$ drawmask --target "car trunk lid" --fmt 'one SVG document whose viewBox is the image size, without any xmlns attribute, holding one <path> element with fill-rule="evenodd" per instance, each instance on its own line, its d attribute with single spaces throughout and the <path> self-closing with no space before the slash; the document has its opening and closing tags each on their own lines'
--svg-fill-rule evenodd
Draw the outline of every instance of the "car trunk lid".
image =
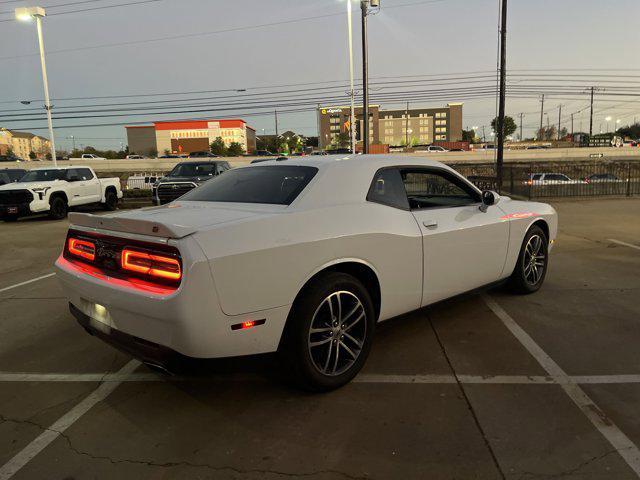
<svg viewBox="0 0 640 480">
<path fill-rule="evenodd" d="M 203 202 L 175 202 L 168 205 L 123 212 L 107 215 L 96 215 L 81 213 L 70 213 L 69 218 L 72 225 L 96 229 L 166 238 L 183 238 L 205 228 L 228 223 L 247 220 L 255 217 L 278 213 L 282 212 L 285 206 L 279 205 L 246 204 Z"/>
</svg>

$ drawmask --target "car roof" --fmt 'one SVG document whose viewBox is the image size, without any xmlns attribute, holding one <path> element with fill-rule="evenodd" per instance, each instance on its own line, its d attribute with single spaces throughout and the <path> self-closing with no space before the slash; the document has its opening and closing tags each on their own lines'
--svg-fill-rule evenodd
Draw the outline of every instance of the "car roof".
<svg viewBox="0 0 640 480">
<path fill-rule="evenodd" d="M 176 164 L 176 166 L 181 165 L 197 165 L 214 164 L 224 162 L 226 162 L 226 160 L 201 160 L 203 161 L 198 161 L 180 162 Z"/>
<path fill-rule="evenodd" d="M 47 167 L 40 167 L 29 170 L 31 171 L 35 171 L 52 170 L 66 170 L 71 169 L 86 168 L 90 168 L 89 166 L 77 165 L 67 165 L 69 166 Z"/>
<path fill-rule="evenodd" d="M 405 156 L 384 154 L 364 155 L 342 154 L 344 155 L 310 156 L 295 157 L 279 161 L 274 159 L 241 167 L 239 168 L 255 168 L 295 166 L 304 166 L 317 168 L 318 172 L 303 192 L 292 204 L 291 208 L 317 208 L 325 206 L 364 202 L 374 176 L 379 169 L 390 167 L 432 167 L 446 170 L 460 177 L 457 172 L 443 163 L 420 156 Z"/>
</svg>

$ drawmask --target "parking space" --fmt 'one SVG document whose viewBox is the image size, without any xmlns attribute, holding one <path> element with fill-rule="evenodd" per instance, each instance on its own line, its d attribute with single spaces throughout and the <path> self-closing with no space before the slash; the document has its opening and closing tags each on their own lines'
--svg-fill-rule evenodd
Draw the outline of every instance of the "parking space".
<svg viewBox="0 0 640 480">
<path fill-rule="evenodd" d="M 329 478 L 530 479 L 535 478 L 640 479 L 640 420 L 637 414 L 640 403 L 640 274 L 640 198 L 557 202 L 561 231 L 552 254 L 546 285 L 534 296 L 513 296 L 500 288 L 465 295 L 381 324 L 365 369 L 353 384 L 324 395 L 299 393 L 277 372 L 273 357 L 225 362 L 178 377 L 162 377 L 85 333 L 70 315 L 54 276 L 16 287 L 9 287 L 52 273 L 51 266 L 62 246 L 67 223 L 36 219 L 0 225 L 4 248 L 0 255 L 0 480 L 42 478 L 113 478 L 130 479 L 235 478 L 240 479 Z"/>
</svg>

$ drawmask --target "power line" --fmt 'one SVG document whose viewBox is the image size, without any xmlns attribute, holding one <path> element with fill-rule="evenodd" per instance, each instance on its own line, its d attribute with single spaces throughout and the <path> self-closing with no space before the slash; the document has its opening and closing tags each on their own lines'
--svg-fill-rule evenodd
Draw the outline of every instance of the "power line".
<svg viewBox="0 0 640 480">
<path fill-rule="evenodd" d="M 165 0 L 140 0 L 138 1 L 119 4 L 88 8 L 68 11 L 62 12 L 55 12 L 47 15 L 48 17 L 62 15 L 84 12 L 100 10 L 122 7 L 159 2 Z M 0 21 L 0 23 L 14 21 L 14 19 L 5 19 Z"/>
</svg>

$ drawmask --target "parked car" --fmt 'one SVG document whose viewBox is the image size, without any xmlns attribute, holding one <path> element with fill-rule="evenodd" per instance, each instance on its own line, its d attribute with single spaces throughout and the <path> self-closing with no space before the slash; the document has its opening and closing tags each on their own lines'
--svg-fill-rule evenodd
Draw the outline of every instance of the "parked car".
<svg viewBox="0 0 640 480">
<path fill-rule="evenodd" d="M 490 191 L 480 191 L 453 169 L 441 163 L 420 158 L 383 155 L 356 155 L 349 157 L 300 158 L 236 168 L 214 178 L 169 206 L 105 215 L 73 214 L 63 253 L 56 262 L 56 271 L 72 313 L 85 330 L 151 364 L 171 370 L 185 357 L 215 358 L 280 351 L 285 365 L 304 388 L 316 391 L 331 390 L 349 382 L 362 368 L 371 347 L 376 323 L 497 281 L 508 280 L 513 290 L 523 294 L 537 291 L 544 281 L 550 250 L 557 233 L 557 214 L 549 204 L 513 200 Z"/>
<path fill-rule="evenodd" d="M 530 175 L 530 178 L 524 184 L 531 185 L 552 185 L 575 184 L 580 184 L 585 182 L 581 180 L 570 179 L 567 175 L 559 173 L 535 173 Z"/>
<path fill-rule="evenodd" d="M 21 162 L 22 160 L 20 158 L 13 155 L 0 155 L 0 162 Z"/>
<path fill-rule="evenodd" d="M 265 157 L 270 156 L 275 156 L 279 155 L 277 153 L 273 153 L 267 150 L 256 150 L 255 152 L 255 156 L 261 156 Z"/>
<path fill-rule="evenodd" d="M 315 156 L 321 156 L 328 155 L 327 151 L 319 150 L 318 151 L 314 151 L 310 154 L 312 155 Z"/>
<path fill-rule="evenodd" d="M 590 184 L 595 183 L 621 183 L 625 181 L 619 179 L 616 175 L 609 173 L 600 173 L 598 174 L 593 174 L 584 178 L 583 181 Z"/>
<path fill-rule="evenodd" d="M 166 155 L 162 155 L 157 158 L 161 158 L 164 159 L 169 158 L 181 158 L 177 155 L 173 154 L 168 154 Z"/>
<path fill-rule="evenodd" d="M 127 190 L 152 190 L 157 180 L 160 175 L 156 174 L 135 174 L 128 177 L 126 187 Z"/>
<path fill-rule="evenodd" d="M 24 175 L 28 171 L 24 169 L 12 169 L 6 168 L 1 170 L 0 171 L 0 185 L 4 185 L 6 184 L 18 182 Z"/>
<path fill-rule="evenodd" d="M 229 163 L 225 161 L 201 161 L 197 162 L 183 162 L 179 163 L 164 177 L 160 179 L 153 186 L 152 193 L 153 203 L 156 205 L 162 205 L 172 202 L 186 193 L 214 177 L 230 169 Z"/>
<path fill-rule="evenodd" d="M 416 150 L 416 152 L 441 153 L 446 152 L 450 151 L 449 150 L 441 146 L 431 145 L 427 147 L 422 149 Z"/>
<path fill-rule="evenodd" d="M 122 195 L 119 178 L 98 178 L 90 167 L 74 166 L 73 167 L 41 168 L 31 170 L 22 177 L 19 182 L 0 186 L 0 218 L 6 221 L 15 221 L 20 217 L 38 213 L 48 213 L 52 219 L 62 219 L 66 217 L 69 209 L 78 206 L 93 204 L 101 204 L 106 210 L 115 210 Z"/>
<path fill-rule="evenodd" d="M 74 161 L 91 160 L 106 160 L 106 158 L 97 156 L 98 155 L 87 153 L 81 155 L 81 157 L 72 158 L 68 159 Z"/>
<path fill-rule="evenodd" d="M 183 156 L 186 158 L 217 158 L 220 156 L 207 151 L 195 151 L 195 152 L 188 153 L 190 154 Z"/>
<path fill-rule="evenodd" d="M 126 155 L 126 159 L 132 160 L 133 159 L 142 159 L 146 158 L 146 157 L 139 155 L 136 154 Z"/>
</svg>

